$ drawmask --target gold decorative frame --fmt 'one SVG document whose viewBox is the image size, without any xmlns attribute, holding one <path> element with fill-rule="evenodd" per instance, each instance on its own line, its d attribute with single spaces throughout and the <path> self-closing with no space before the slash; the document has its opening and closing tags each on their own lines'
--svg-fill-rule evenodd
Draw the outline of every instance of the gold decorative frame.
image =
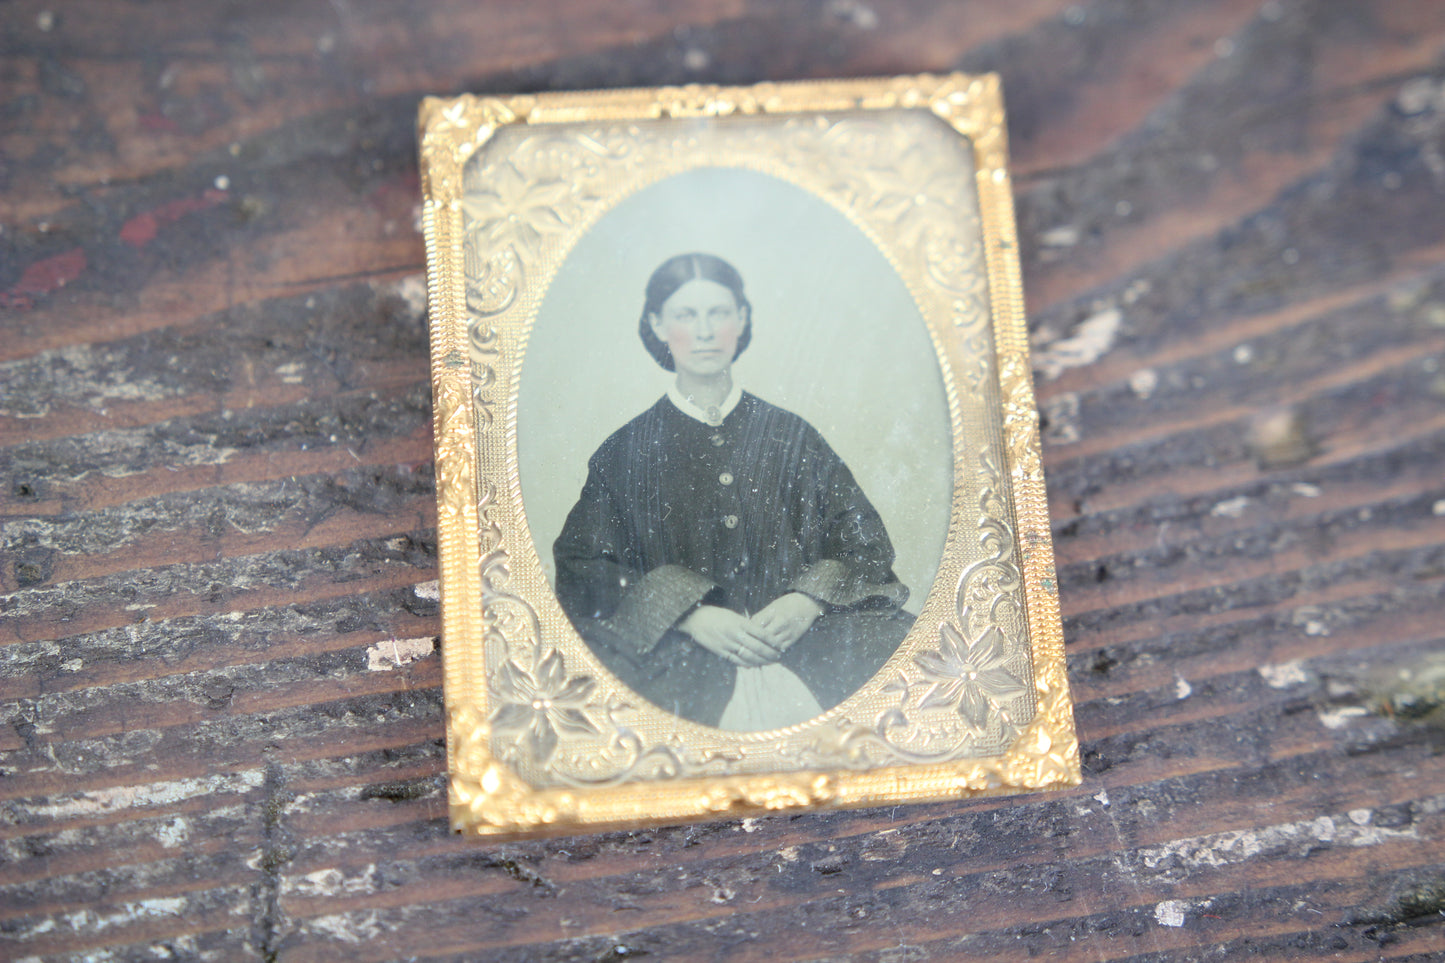
<svg viewBox="0 0 1445 963">
<path fill-rule="evenodd" d="M 427 249 L 451 814 L 456 830 L 486 836 L 570 832 L 805 808 L 876 805 L 966 797 L 1077 785 L 1081 771 L 1067 683 L 1014 226 L 1001 93 L 996 75 L 954 75 L 778 84 L 426 99 L 420 113 L 423 222 Z M 791 180 L 840 209 L 879 246 L 913 293 L 935 345 L 950 409 L 955 461 L 952 513 L 943 563 L 908 639 L 868 686 L 813 721 L 768 733 L 724 732 L 668 715 L 635 696 L 592 657 L 547 586 L 527 527 L 516 470 L 516 383 L 530 325 L 567 250 L 619 198 L 661 177 L 703 165 L 752 167 Z M 530 711 L 532 741 L 514 730 Z"/>
</svg>

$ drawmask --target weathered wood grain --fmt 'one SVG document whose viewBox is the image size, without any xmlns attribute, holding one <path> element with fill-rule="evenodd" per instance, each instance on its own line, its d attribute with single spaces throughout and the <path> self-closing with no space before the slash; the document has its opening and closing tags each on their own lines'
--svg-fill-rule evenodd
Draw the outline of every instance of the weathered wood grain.
<svg viewBox="0 0 1445 963">
<path fill-rule="evenodd" d="M 376 2 L 112 4 L 11 0 L 0 22 L 0 958 L 47 960 L 277 960 L 970 959 L 1426 961 L 1445 956 L 1445 775 L 1441 701 L 1445 594 L 1445 6 L 1426 0 L 879 2 L 836 0 L 394 5 Z M 1087 780 L 1071 793 L 476 845 L 446 831 L 422 250 L 416 231 L 415 102 L 424 93 L 796 78 L 960 68 L 1004 74 L 1068 651 Z"/>
</svg>

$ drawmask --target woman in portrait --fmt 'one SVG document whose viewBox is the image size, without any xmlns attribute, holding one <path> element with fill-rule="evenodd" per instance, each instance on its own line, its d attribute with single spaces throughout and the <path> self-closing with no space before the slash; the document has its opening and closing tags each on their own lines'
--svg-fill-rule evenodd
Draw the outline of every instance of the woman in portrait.
<svg viewBox="0 0 1445 963">
<path fill-rule="evenodd" d="M 656 269 L 647 284 L 638 333 L 657 364 L 677 375 L 666 395 L 607 439 L 590 459 L 585 485 L 554 546 L 557 596 L 568 616 L 602 662 L 632 689 L 666 711 L 700 723 L 735 730 L 759 730 L 802 722 L 842 701 L 871 677 L 901 643 L 913 619 L 900 609 L 909 591 L 893 574 L 894 551 L 881 519 L 839 457 L 809 423 L 740 389 L 731 376 L 733 363 L 751 341 L 753 319 L 741 276 L 729 263 L 710 254 L 673 256 Z"/>
</svg>

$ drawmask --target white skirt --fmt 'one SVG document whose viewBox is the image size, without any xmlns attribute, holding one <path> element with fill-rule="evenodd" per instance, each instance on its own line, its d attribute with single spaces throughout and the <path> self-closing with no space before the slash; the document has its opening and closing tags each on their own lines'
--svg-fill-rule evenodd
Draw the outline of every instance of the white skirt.
<svg viewBox="0 0 1445 963">
<path fill-rule="evenodd" d="M 736 731 L 757 731 L 784 727 L 803 722 L 822 713 L 822 708 L 804 682 L 788 668 L 775 663 L 757 667 L 738 667 L 734 690 L 718 724 L 719 728 Z"/>
</svg>

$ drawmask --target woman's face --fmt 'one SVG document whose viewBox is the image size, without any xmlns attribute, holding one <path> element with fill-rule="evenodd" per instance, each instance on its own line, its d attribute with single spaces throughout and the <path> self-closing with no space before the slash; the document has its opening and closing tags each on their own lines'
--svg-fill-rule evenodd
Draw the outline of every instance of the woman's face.
<svg viewBox="0 0 1445 963">
<path fill-rule="evenodd" d="M 747 322 L 747 309 L 740 308 L 731 290 L 722 284 L 704 279 L 693 279 L 678 288 L 649 319 L 655 335 L 670 348 L 677 373 L 698 376 L 715 375 L 728 370 L 736 354 L 737 344 Z"/>
</svg>

